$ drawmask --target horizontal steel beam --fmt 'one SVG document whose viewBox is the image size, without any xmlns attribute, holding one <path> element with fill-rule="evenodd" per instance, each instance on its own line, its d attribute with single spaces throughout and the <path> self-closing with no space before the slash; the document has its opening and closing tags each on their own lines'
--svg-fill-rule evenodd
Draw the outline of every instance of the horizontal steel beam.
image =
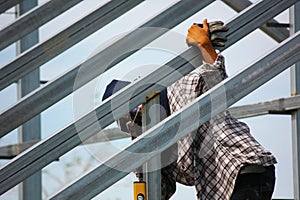
<svg viewBox="0 0 300 200">
<path fill-rule="evenodd" d="M 0 31 L 0 50 L 1 50 L 20 39 L 26 35 L 30 33 L 57 16 L 75 5 L 83 0 L 52 0 L 47 2 L 31 10 L 27 13 L 23 15 L 14 22 L 10 24 L 4 28 Z M 6 0 L 7 2 L 12 1 L 10 0 Z"/>
<path fill-rule="evenodd" d="M 199 66 L 202 61 L 197 49 L 190 49 L 182 54 L 144 78 L 130 85 L 125 89 L 116 94 L 99 105 L 96 109 L 54 135 L 47 139 L 42 141 L 30 149 L 21 156 L 17 156 L 15 159 L 8 163 L 0 169 L 0 177 L 2 177 L 0 184 L 0 195 L 29 176 L 81 143 L 84 140 L 95 134 L 110 124 L 116 119 L 124 115 L 136 105 L 143 103 L 145 98 L 150 92 L 162 90 L 162 86 L 171 84 L 177 80 L 183 75 L 193 70 L 195 66 Z M 254 18 L 249 16 L 241 19 L 235 18 L 227 24 L 233 24 L 238 27 L 244 27 L 246 32 L 250 31 L 254 28 L 252 23 L 250 28 L 243 26 Z M 263 8 L 269 5 L 258 2 L 252 9 L 265 13 L 271 12 L 272 14 L 277 15 L 270 9 L 264 10 Z M 232 37 L 229 47 L 233 43 L 234 39 L 239 40 L 240 33 L 237 37 Z M 272 6 L 274 0 L 265 0 Z M 257 27 L 261 22 L 260 20 L 255 20 Z M 131 96 L 129 107 L 126 104 Z M 235 27 L 232 27 L 232 30 L 239 30 Z M 235 23 L 235 20 L 239 20 L 239 23 Z M 295 56 L 292 61 L 299 57 Z M 238 15 L 245 15 L 245 13 L 241 13 Z M 284 10 L 284 5 L 280 6 Z M 194 63 L 193 67 L 190 62 Z M 288 64 L 291 60 L 287 60 Z M 272 15 L 268 17 L 274 17 Z M 256 15 L 258 19 L 260 18 Z"/>
<path fill-rule="evenodd" d="M 298 95 L 292 97 L 276 99 L 276 100 L 269 101 L 246 105 L 241 106 L 237 106 L 227 109 L 230 111 L 231 115 L 237 118 L 245 118 L 258 116 L 262 115 L 273 114 L 291 114 L 292 111 L 300 108 L 300 96 Z M 86 140 L 83 144 L 91 144 L 127 138 L 131 137 L 130 134 L 121 131 L 117 128 L 110 129 L 106 129 Z M 32 141 L 30 142 L 16 144 L 0 147 L 0 159 L 10 159 L 16 156 L 39 141 Z"/>
<path fill-rule="evenodd" d="M 112 0 L 81 19 L 75 23 L 42 43 L 37 45 L 25 52 L 9 63 L 1 68 L 0 69 L 0 90 L 15 82 L 22 77 L 40 66 L 74 45 L 109 23 L 140 3 L 145 0 Z"/>
<path fill-rule="evenodd" d="M 0 124 L 4 124 L 0 128 L 0 138 L 6 134 L 41 112 L 65 97 L 74 91 L 99 75 L 121 61 L 158 37 L 165 33 L 170 29 L 183 21 L 213 1 L 211 0 L 200 1 L 203 3 L 197 3 L 199 0 L 187 0 L 185 1 L 181 1 L 171 7 L 153 19 L 141 26 L 141 28 L 152 27 L 163 27 L 150 32 L 144 29 L 145 30 L 138 29 L 130 33 L 123 38 L 117 41 L 85 62 L 75 67 L 71 70 L 62 75 L 57 79 L 48 83 L 30 95 L 18 102 L 0 115 Z M 85 73 L 85 79 L 78 82 L 74 85 L 77 76 L 79 72 L 81 73 Z M 173 15 L 177 15 L 175 19 L 169 20 Z M 113 60 L 115 63 L 107 63 Z M 133 51 L 128 52 L 129 48 Z M 129 53 L 124 54 L 125 51 Z M 184 9 L 187 12 L 183 12 Z"/>
<path fill-rule="evenodd" d="M 273 39 L 278 42 L 281 42 L 289 37 L 289 30 L 285 28 L 275 28 L 269 27 L 265 24 L 261 26 L 260 29 Z M 253 3 L 248 0 L 223 0 L 224 4 L 225 3 L 233 9 L 238 12 L 240 12 L 248 7 Z M 273 23 L 277 23 L 277 21 L 273 19 L 272 18 L 269 22 Z"/>
<path fill-rule="evenodd" d="M 293 111 L 300 108 L 300 96 L 299 95 L 291 97 L 277 99 L 275 100 L 246 105 L 240 106 L 236 106 L 228 109 L 233 117 L 240 119 L 243 118 L 254 117 L 262 115 L 273 114 L 289 114 Z M 127 138 L 131 137 L 130 134 L 121 131 L 117 128 L 110 129 L 106 129 L 86 140 L 83 144 L 91 144 Z M 10 145 L 2 147 L 0 147 L 0 159 L 10 159 L 16 156 L 39 141 L 33 141 L 31 142 Z"/>
<path fill-rule="evenodd" d="M 296 96 L 295 96 L 287 98 L 283 98 L 270 101 L 263 102 L 249 105 L 238 106 L 230 108 L 229 110 L 232 115 L 237 118 L 243 118 L 252 117 L 269 114 L 291 114 L 291 112 L 295 110 L 300 108 L 300 95 Z"/>
<path fill-rule="evenodd" d="M 105 142 L 119 139 L 130 138 L 131 136 L 129 133 L 123 132 L 118 128 L 110 128 L 112 129 L 107 129 L 103 130 L 95 135 L 84 141 L 84 144 L 93 144 L 101 142 Z M 36 140 L 38 141 L 32 141 L 9 145 L 0 147 L 0 159 L 11 159 L 18 155 L 35 144 L 40 141 Z"/>
<path fill-rule="evenodd" d="M 273 114 L 291 114 L 292 111 L 300 108 L 300 96 L 298 95 L 292 97 L 276 99 L 276 100 L 269 101 L 246 105 L 232 107 L 228 109 L 232 115 L 236 118 L 245 118 L 258 116 L 262 115 Z M 91 144 L 127 138 L 131 137 L 130 134 L 121 131 L 117 128 L 113 128 L 111 129 L 106 129 L 95 135 L 86 140 L 83 144 Z M 30 142 L 16 144 L 0 147 L 0 159 L 10 159 L 16 156 L 39 141 L 32 141 Z"/>
<path fill-rule="evenodd" d="M 10 8 L 23 1 L 24 0 L 0 0 L 0 14 L 4 12 Z"/>
<path fill-rule="evenodd" d="M 133 170 L 154 156 L 160 153 L 191 132 L 195 130 L 201 125 L 223 111 L 229 106 L 233 104 L 265 83 L 286 69 L 294 63 L 300 60 L 300 32 L 286 41 L 259 61 L 243 70 L 242 72 L 224 81 L 216 86 L 206 93 L 202 95 L 186 107 L 160 123 L 153 128 L 147 131 L 118 153 L 105 162 L 99 165 L 92 171 L 81 177 L 71 184 L 60 191 L 49 199 L 55 200 L 70 199 L 76 198 L 83 199 L 90 199 L 103 191 L 124 177 Z M 141 152 L 145 152 L 142 156 L 138 156 Z M 224 97 L 227 97 L 224 103 Z"/>
<path fill-rule="evenodd" d="M 29 142 L 25 142 L 17 144 L 14 144 L 6 146 L 0 147 L 0 159 L 11 159 L 19 154 L 33 145 L 39 141 L 31 141 Z"/>
</svg>

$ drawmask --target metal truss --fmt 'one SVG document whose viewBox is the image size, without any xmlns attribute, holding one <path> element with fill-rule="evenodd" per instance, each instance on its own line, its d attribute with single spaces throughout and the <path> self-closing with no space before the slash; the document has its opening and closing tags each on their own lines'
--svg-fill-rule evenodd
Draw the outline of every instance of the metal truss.
<svg viewBox="0 0 300 200">
<path fill-rule="evenodd" d="M 23 76 L 28 73 L 45 63 L 82 40 L 101 28 L 108 24 L 113 20 L 119 17 L 125 13 L 132 8 L 136 6 L 144 0 L 119 0 L 117 1 L 111 1 L 100 7 L 94 11 L 73 24 L 42 43 L 39 44 L 17 57 L 16 59 L 4 66 L 0 70 L 0 90 L 11 84 L 15 82 Z"/>
<path fill-rule="evenodd" d="M 102 129 L 114 121 L 112 114 L 110 111 L 112 101 L 120 103 L 112 110 L 115 117 L 120 117 L 126 113 L 128 108 L 123 106 L 126 102 L 126 96 L 133 93 L 133 91 L 137 91 L 137 95 L 132 97 L 130 105 L 134 106 L 143 102 L 145 97 L 149 92 L 163 89 L 158 84 L 148 84 L 154 82 L 163 85 L 168 85 L 180 78 L 177 73 L 185 74 L 194 69 L 186 60 L 192 61 L 199 65 L 201 60 L 198 51 L 194 52 L 192 48 L 168 63 L 165 68 L 163 66 L 148 77 L 146 77 L 132 85 L 128 86 L 127 90 L 123 90 L 123 92 L 104 102 L 94 111 L 54 135 L 50 138 L 39 143 L 21 156 L 17 157 L 0 170 L 0 176 L 3 177 L 0 187 L 2 193 L 14 185 L 23 180 L 35 171 L 43 167 L 79 144 L 85 139 L 97 133 L 99 129 L 99 123 Z M 273 17 L 281 11 L 290 6 L 285 1 L 284 5 L 278 1 L 263 1 L 256 4 L 252 7 L 241 13 L 228 24 L 232 30 L 228 34 L 230 38 L 230 45 L 237 41 L 263 23 L 260 19 L 266 20 Z M 296 62 L 297 56 L 287 59 L 289 62 L 285 62 L 283 66 L 292 62 Z M 255 65 L 263 66 L 264 59 Z M 77 131 L 75 124 L 80 124 L 81 129 Z M 170 66 L 172 66 L 176 74 L 170 72 Z M 292 40 L 289 43 L 297 44 L 296 39 Z M 288 45 L 283 45 L 285 50 Z M 287 58 L 281 56 L 282 60 Z M 297 49 L 292 53 L 297 53 Z M 279 66 L 275 69 L 281 69 Z M 285 56 L 291 55 L 286 53 Z M 289 2 L 292 4 L 296 2 Z M 265 66 L 271 66 L 269 64 Z M 243 34 L 242 29 L 244 30 Z"/>
<path fill-rule="evenodd" d="M 286 28 L 276 28 L 268 26 L 266 25 L 268 24 L 264 24 L 259 28 L 265 33 L 276 41 L 279 42 L 281 42 L 289 37 L 289 30 Z M 223 0 L 224 4 L 225 3 L 233 9 L 238 12 L 240 12 L 253 4 L 251 2 L 247 0 Z M 268 22 L 271 22 L 277 24 L 279 23 L 276 20 L 272 19 Z"/>
<path fill-rule="evenodd" d="M 106 162 L 101 164 L 92 171 L 83 176 L 76 181 L 60 191 L 50 199 L 54 200 L 59 199 L 73 199 L 71 198 L 90 199 L 103 191 L 125 176 L 130 172 L 154 156 L 166 149 L 210 119 L 226 109 L 233 104 L 254 90 L 292 65 L 300 60 L 300 31 L 291 38 L 284 42 L 263 58 L 245 69 L 237 75 L 222 82 L 197 99 L 187 107 L 169 117 L 165 120 L 156 125 L 155 129 L 150 129 L 120 152 L 113 156 Z M 149 152 L 142 157 L 133 156 L 141 152 Z M 226 94 L 226 102 L 221 102 Z M 175 132 L 170 130 L 178 130 L 178 127 L 180 131 Z M 116 170 L 121 168 L 122 171 Z M 158 139 L 161 142 L 157 143 Z"/>
<path fill-rule="evenodd" d="M 0 115 L 0 123 L 4 125 L 0 127 L 0 138 L 6 134 L 33 117 L 60 100 L 73 92 L 77 89 L 85 84 L 105 71 L 103 68 L 107 70 L 114 66 L 107 64 L 113 59 L 109 60 L 108 58 L 117 58 L 113 64 L 116 64 L 124 59 L 131 54 L 132 54 L 164 33 L 200 10 L 212 2 L 212 0 L 208 0 L 195 4 L 196 0 L 186 0 L 185 2 L 181 1 L 143 25 L 139 28 L 152 27 L 162 27 L 166 29 L 156 29 L 159 30 L 150 34 L 139 29 L 130 33 L 123 38 L 117 41 L 85 62 L 80 64 L 51 82 L 25 98 L 18 102 Z M 85 70 L 85 80 L 82 80 L 74 85 L 77 76 L 79 72 L 83 73 L 82 70 Z M 128 50 L 129 46 L 133 51 L 124 55 L 122 54 Z M 177 15 L 177 18 L 173 20 L 168 19 L 173 15 Z M 7 83 L 4 79 L 1 79 L 1 68 L 0 70 L 0 82 Z M 6 69 L 13 69 L 13 66 L 7 66 Z M 31 110 L 32 106 L 34 106 L 35 110 Z M 17 113 L 19 117 L 14 117 Z M 49 100 L 44 101 L 45 97 Z M 10 75 L 14 76 L 14 72 Z M 33 66 L 32 64 L 27 67 Z M 5 79 L 8 79 L 8 75 Z M 5 123 L 9 121 L 11 123 Z"/>
<path fill-rule="evenodd" d="M 222 51 L 229 47 L 257 28 L 260 28 L 273 39 L 282 43 L 264 57 L 245 69 L 240 73 L 222 82 L 202 96 L 197 99 L 189 106 L 150 129 L 120 152 L 104 163 L 54 195 L 51 199 L 89 199 L 100 193 L 125 176 L 131 171 L 164 150 L 212 117 L 223 111 L 243 97 L 253 91 L 258 87 L 300 60 L 300 33 L 295 31 L 294 35 L 288 38 L 288 32 L 286 28 L 276 29 L 266 26 L 266 22 L 278 23 L 272 18 L 296 3 L 300 0 L 263 0 L 251 5 L 248 0 L 222 1 L 240 13 L 227 23 L 229 29 L 227 33 L 228 41 Z M 144 78 L 128 86 L 103 102 L 94 110 L 50 137 L 39 142 L 0 168 L 0 195 L 5 192 L 83 142 L 90 143 L 91 137 L 95 136 L 117 118 L 127 113 L 129 100 L 129 109 L 144 102 L 150 92 L 163 90 L 162 85 L 169 85 L 201 64 L 201 56 L 197 50 L 191 47 L 187 50 Z M 134 53 L 186 19 L 214 1 L 212 0 L 185 0 L 176 3 L 152 19 L 126 35 L 89 59 L 75 67 L 58 78 L 39 88 L 0 114 L 0 138 L 51 106 Z M 82 40 L 120 16 L 144 0 L 115 0 L 105 4 L 48 40 L 31 48 L 0 69 L 0 90 L 11 84 Z M 0 31 L 0 50 L 19 39 L 28 33 L 75 5 L 82 0 L 62 1 L 52 0 L 36 8 L 7 27 Z M 259 114 L 271 113 L 280 114 L 294 113 L 299 107 L 299 96 L 276 100 L 268 103 L 251 105 L 229 109 L 236 117 L 247 117 Z M 21 2 L 17 0 L 0 0 L 0 13 Z M 132 52 L 120 57 L 111 64 L 107 64 L 107 59 L 115 57 L 125 51 L 128 47 L 132 48 Z M 166 29 L 148 34 L 138 28 L 157 27 Z M 150 152 L 144 157 L 140 158 L 126 154 L 129 152 Z M 74 84 L 79 71 L 85 73 L 85 77 Z M 300 196 L 298 179 L 295 183 L 296 196 Z M 26 27 L 27 23 L 34 21 L 37 16 L 41 21 L 36 21 L 30 26 Z M 180 126 L 180 131 L 175 133 L 170 130 Z M 125 166 L 124 171 L 116 170 L 119 166 Z M 118 133 L 115 137 L 129 137 Z M 298 160 L 298 149 L 294 153 Z M 195 111 L 200 112 L 201 117 L 190 117 L 200 115 Z M 176 14 L 176 18 L 169 19 Z M 20 32 L 12 35 L 11 32 Z M 295 167 L 297 174 L 299 169 Z"/>
<path fill-rule="evenodd" d="M 99 75 L 104 72 L 104 67 L 106 71 L 113 66 L 107 67 L 107 62 L 103 57 L 119 58 L 112 64 L 116 64 L 125 58 L 123 57 L 117 57 L 128 49 L 128 45 L 135 50 L 140 48 L 156 38 L 158 36 L 164 33 L 164 32 L 148 35 L 146 36 L 144 32 L 139 31 L 139 32 L 131 34 L 123 39 L 112 45 L 108 48 L 94 56 L 85 62 L 74 68 L 57 79 L 47 84 L 47 85 L 18 102 L 9 109 L 0 114 L 0 123 L 4 125 L 0 129 L 0 137 L 4 136 L 7 133 L 60 100 L 70 94 L 75 90 Z M 297 1 L 293 0 L 286 3 L 279 1 L 270 1 L 270 4 L 264 3 L 269 1 L 260 2 L 254 9 L 248 9 L 249 11 L 245 14 L 241 12 L 239 20 L 246 20 L 245 24 L 240 23 L 239 25 L 228 23 L 229 30 L 228 35 L 228 47 L 247 34 L 263 24 L 265 20 L 273 18 L 274 16 L 295 3 Z M 174 20 L 166 20 L 168 16 L 176 11 L 179 13 L 190 13 L 188 12 L 180 12 L 180 9 L 184 9 L 189 10 L 187 6 L 190 5 L 190 8 L 195 8 L 196 6 L 187 1 L 181 6 L 185 5 L 184 7 L 174 8 L 173 12 L 163 13 L 161 18 L 157 17 L 154 22 L 155 25 L 162 25 L 157 27 L 171 28 L 176 25 L 170 26 L 163 23 L 164 22 L 170 25 Z M 74 83 L 79 70 L 79 68 L 86 69 L 85 75 L 86 80 L 82 80 L 74 86 Z M 190 14 L 186 16 L 186 18 L 205 6 L 212 1 L 208 1 L 200 5 L 196 10 L 192 10 Z M 152 21 L 146 25 L 141 27 L 147 27 L 154 24 Z M 48 101 L 44 101 L 44 97 L 48 97 Z M 238 20 L 233 20 L 234 23 L 238 23 Z M 266 7 L 266 12 L 261 10 Z M 184 17 L 179 17 L 183 22 Z M 30 108 L 34 106 L 34 111 Z M 55 92 L 55 96 L 51 95 Z M 137 40 L 141 43 L 136 43 Z M 222 50 L 225 48 L 219 48 Z M 170 10 L 169 8 L 166 12 Z M 244 19 L 249 17 L 249 19 Z"/>
<path fill-rule="evenodd" d="M 16 20 L 14 23 L 10 24 L 6 27 L 0 31 L 0 51 L 6 47 L 21 38 L 30 33 L 49 21 L 77 4 L 83 0 L 51 0 L 40 6 L 32 10 Z M 18 34 L 12 34 L 16 32 Z"/>
</svg>

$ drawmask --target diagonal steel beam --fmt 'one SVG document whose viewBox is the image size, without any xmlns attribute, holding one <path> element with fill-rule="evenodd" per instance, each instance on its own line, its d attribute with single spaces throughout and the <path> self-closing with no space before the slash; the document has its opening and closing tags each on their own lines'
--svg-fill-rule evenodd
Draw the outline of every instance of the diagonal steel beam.
<svg viewBox="0 0 300 200">
<path fill-rule="evenodd" d="M 0 0 L 0 14 L 4 12 L 10 8 L 23 1 L 21 0 Z"/>
<path fill-rule="evenodd" d="M 74 45 L 109 23 L 140 3 L 145 0 L 112 0 L 105 4 L 75 23 L 54 36 L 50 38 L 42 43 L 37 45 L 25 52 L 19 56 L 14 60 L 1 68 L 0 69 L 0 90 L 11 84 L 15 82 L 26 74 L 40 66 Z"/>
<path fill-rule="evenodd" d="M 214 0 L 210 0 L 200 1 L 203 3 L 198 3 L 198 0 L 187 0 L 185 1 L 181 1 L 171 7 L 167 10 L 143 25 L 140 28 L 149 27 L 162 27 L 150 33 L 146 29 L 145 31 L 138 29 L 130 33 L 123 38 L 114 43 L 85 62 L 78 65 L 55 80 L 50 82 L 46 85 L 30 95 L 18 102 L 0 115 L 0 124 L 4 124 L 0 128 L 0 137 L 1 137 L 49 107 L 99 75 L 104 72 L 105 65 L 109 67 L 105 68 L 107 70 L 124 59 L 155 39 L 168 31 L 168 29 L 172 28 L 203 8 Z M 85 79 L 78 82 L 74 85 L 78 72 L 85 73 Z M 134 49 L 130 53 L 124 54 L 129 48 Z M 112 64 L 108 65 L 112 58 L 116 58 Z M 169 19 L 176 14 L 176 18 L 169 20 Z M 44 101 L 46 97 L 48 100 Z"/>
<path fill-rule="evenodd" d="M 276 41 L 278 42 L 282 42 L 284 40 L 289 37 L 289 30 L 285 28 L 274 28 L 266 26 L 266 24 L 265 24 L 261 26 L 260 29 Z M 238 12 L 240 12 L 245 9 L 253 3 L 248 0 L 223 0 L 224 4 L 225 3 L 233 9 Z M 272 19 L 268 22 L 273 22 L 277 23 L 277 21 L 273 19 Z"/>
<path fill-rule="evenodd" d="M 240 73 L 230 78 L 219 84 L 206 93 L 202 95 L 186 107 L 160 123 L 153 128 L 147 131 L 122 150 L 100 165 L 90 172 L 84 175 L 68 186 L 64 188 L 49 199 L 55 200 L 70 199 L 76 198 L 83 199 L 90 199 L 103 191 L 125 176 L 137 167 L 169 147 L 188 134 L 196 129 L 201 125 L 223 111 L 228 107 L 256 89 L 289 67 L 296 62 L 300 60 L 300 31 L 295 36 L 284 42 L 263 58 L 245 69 Z M 219 102 L 224 99 L 224 94 L 226 97 L 226 102 Z M 142 152 L 144 152 L 143 156 L 136 156 Z M 181 131 L 173 131 L 179 129 Z"/>
<path fill-rule="evenodd" d="M 300 95 L 299 95 L 287 98 L 282 98 L 270 101 L 269 101 L 258 103 L 248 105 L 238 106 L 230 108 L 229 109 L 230 112 L 234 117 L 239 118 L 244 118 L 257 116 L 261 115 L 272 114 L 291 114 L 291 112 L 295 110 L 300 108 Z"/>
<path fill-rule="evenodd" d="M 84 140 L 90 137 L 113 122 L 115 118 L 121 117 L 136 105 L 143 103 L 144 97 L 152 91 L 162 90 L 162 85 L 169 85 L 179 79 L 182 74 L 186 74 L 195 68 L 187 61 L 193 62 L 196 66 L 201 64 L 199 50 L 188 49 L 188 50 L 165 65 L 146 77 L 130 85 L 112 97 L 106 100 L 93 111 L 66 127 L 61 131 L 44 140 L 37 144 L 26 152 L 5 165 L 0 170 L 0 195 L 36 171 L 42 168 L 62 155 L 78 145 Z M 259 2 L 254 5 L 252 9 L 239 14 L 240 16 L 245 15 L 248 17 L 235 18 L 227 24 L 234 24 L 236 27 L 232 27 L 232 30 L 239 30 L 237 27 L 242 27 L 250 21 L 254 19 L 255 25 L 251 24 L 250 28 L 245 29 L 245 32 L 250 31 L 261 24 L 260 17 L 256 12 L 266 13 L 270 14 L 270 18 L 274 17 L 280 9 L 284 10 L 287 3 L 278 7 L 273 6 L 274 0 L 265 0 L 263 2 Z M 298 58 L 296 49 L 293 53 L 293 57 L 286 60 L 283 64 L 288 64 Z M 240 39 L 241 34 L 237 34 L 231 41 L 229 46 Z M 271 63 L 257 62 L 262 66 L 266 65 L 269 67 Z M 128 97 L 131 97 L 129 107 L 127 105 Z M 276 12 L 269 8 L 269 4 L 276 10 Z M 234 32 L 229 33 L 234 37 Z M 296 42 L 293 47 L 298 47 Z M 236 19 L 240 23 L 235 23 Z M 269 9 L 264 10 L 265 6 Z M 299 39 L 299 33 L 296 38 Z M 256 15 L 253 19 L 252 15 Z M 263 4 L 267 1 L 268 4 Z M 255 80 L 258 82 L 261 80 Z"/>
<path fill-rule="evenodd" d="M 47 2 L 33 9 L 24 15 L 19 18 L 14 22 L 10 24 L 0 31 L 0 51 L 6 47 L 21 38 L 30 33 L 57 16 L 82 1 L 83 0 L 52 0 Z M 11 0 L 5 0 L 9 2 Z"/>
</svg>

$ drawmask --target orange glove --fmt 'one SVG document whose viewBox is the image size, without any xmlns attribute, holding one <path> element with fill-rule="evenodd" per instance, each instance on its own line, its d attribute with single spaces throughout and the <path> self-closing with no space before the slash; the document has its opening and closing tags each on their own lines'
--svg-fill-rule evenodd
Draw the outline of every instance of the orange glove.
<svg viewBox="0 0 300 200">
<path fill-rule="evenodd" d="M 209 63 L 213 64 L 217 57 L 217 55 L 215 51 L 211 41 L 210 38 L 209 25 L 208 27 L 207 19 L 204 19 L 203 22 L 203 28 L 202 28 L 195 24 L 193 25 L 189 28 L 186 40 L 186 42 L 188 45 L 197 46 L 200 50 L 202 54 L 203 60 L 208 63 Z"/>
</svg>

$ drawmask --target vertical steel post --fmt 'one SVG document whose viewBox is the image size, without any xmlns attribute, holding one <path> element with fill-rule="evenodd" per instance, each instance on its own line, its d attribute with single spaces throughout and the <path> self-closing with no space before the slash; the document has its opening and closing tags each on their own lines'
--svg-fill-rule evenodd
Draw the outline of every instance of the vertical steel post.
<svg viewBox="0 0 300 200">
<path fill-rule="evenodd" d="M 19 195 L 19 200 L 38 200 L 42 199 L 41 178 L 41 170 L 30 177 L 20 184 Z M 36 140 L 40 140 L 41 138 L 40 116 L 38 115 L 22 125 L 19 129 L 19 143 Z M 40 76 L 39 69 L 36 69 L 18 81 L 18 98 L 21 98 L 26 95 L 40 86 Z M 23 52 L 38 43 L 39 37 L 37 29 L 31 33 L 27 35 L 19 41 L 17 43 L 17 55 Z M 17 17 L 18 17 L 25 13 L 36 6 L 38 4 L 37 0 L 23 0 L 17 7 Z M 30 24 L 27 25 L 30 26 Z"/>
<path fill-rule="evenodd" d="M 294 199 L 296 200 L 300 200 L 300 166 L 300 108 L 292 113 L 292 138 L 293 160 L 293 164 L 294 190 Z M 300 94 L 300 64 L 299 62 L 292 66 L 291 69 L 291 95 L 294 96 Z M 290 25 L 291 23 L 290 34 L 292 35 L 298 31 L 300 30 L 300 3 L 296 3 L 295 5 L 290 8 Z"/>
<path fill-rule="evenodd" d="M 154 157 L 147 161 L 147 162 L 144 166 L 145 178 L 146 182 L 147 194 L 147 200 L 157 200 L 161 199 L 161 169 L 160 171 L 161 165 L 161 158 L 159 153 L 158 155 Z M 149 97 L 144 107 L 143 105 L 143 126 L 144 130 L 143 131 L 152 127 L 156 124 L 160 122 L 160 97 L 158 94 L 154 94 Z"/>
</svg>

